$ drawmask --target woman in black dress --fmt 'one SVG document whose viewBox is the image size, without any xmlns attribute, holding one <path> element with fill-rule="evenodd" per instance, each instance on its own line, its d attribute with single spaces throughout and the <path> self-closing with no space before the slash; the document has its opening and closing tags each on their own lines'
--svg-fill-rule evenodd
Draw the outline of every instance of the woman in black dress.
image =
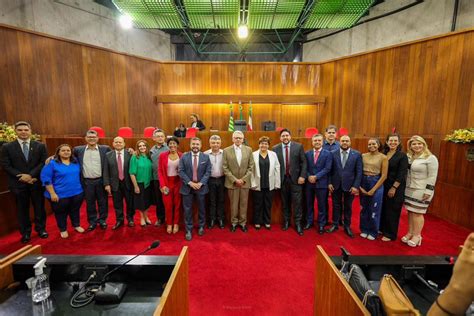
<svg viewBox="0 0 474 316">
<path fill-rule="evenodd" d="M 408 159 L 406 154 L 401 151 L 401 142 L 399 134 L 395 133 L 387 135 L 384 152 L 389 160 L 388 173 L 386 181 L 384 183 L 384 195 L 382 207 L 381 221 L 380 230 L 383 234 L 382 241 L 393 241 L 397 239 L 400 216 L 404 200 L 404 196 L 408 166 Z"/>
</svg>

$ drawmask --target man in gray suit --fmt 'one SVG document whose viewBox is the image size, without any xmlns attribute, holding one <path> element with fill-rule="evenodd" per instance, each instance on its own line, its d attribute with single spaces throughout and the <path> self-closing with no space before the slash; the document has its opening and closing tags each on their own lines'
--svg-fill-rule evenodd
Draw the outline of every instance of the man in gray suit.
<svg viewBox="0 0 474 316">
<path fill-rule="evenodd" d="M 114 207 L 116 216 L 116 222 L 112 229 L 114 230 L 124 225 L 124 210 L 123 199 L 125 199 L 127 210 L 126 215 L 129 227 L 134 227 L 134 212 L 131 189 L 132 188 L 131 181 L 129 174 L 129 163 L 131 156 L 127 149 L 125 151 L 125 142 L 123 138 L 119 136 L 114 138 L 113 145 L 114 150 L 107 153 L 104 166 L 103 179 L 103 183 L 106 191 L 110 194 L 112 194 Z"/>
<path fill-rule="evenodd" d="M 251 176 L 254 166 L 254 162 L 251 148 L 247 146 L 243 145 L 244 135 L 241 131 L 235 131 L 232 136 L 232 139 L 234 144 L 224 149 L 223 154 L 223 169 L 226 177 L 225 182 L 225 186 L 228 190 L 230 200 L 231 214 L 231 231 L 235 233 L 238 223 L 244 233 L 248 231 L 246 223 L 247 221 L 248 194 L 251 183 Z"/>
<path fill-rule="evenodd" d="M 194 196 L 198 200 L 199 224 L 198 235 L 201 236 L 204 234 L 205 219 L 205 195 L 209 192 L 208 181 L 211 174 L 212 165 L 209 156 L 201 152 L 201 140 L 195 136 L 190 142 L 191 151 L 184 154 L 179 161 L 178 173 L 182 181 L 182 185 L 180 191 L 182 198 L 184 212 L 186 231 L 185 237 L 188 241 L 192 239 L 193 220 L 192 207 Z"/>
<path fill-rule="evenodd" d="M 282 226 L 282 230 L 287 231 L 290 225 L 291 211 L 292 203 L 294 207 L 294 218 L 297 232 L 300 236 L 303 235 L 302 222 L 302 195 L 307 169 L 307 163 L 303 146 L 300 144 L 295 142 L 291 142 L 291 132 L 287 129 L 283 129 L 280 133 L 280 137 L 281 143 L 272 148 L 275 151 L 279 159 L 281 172 L 281 187 L 282 205 L 284 218 L 284 222 Z"/>
</svg>

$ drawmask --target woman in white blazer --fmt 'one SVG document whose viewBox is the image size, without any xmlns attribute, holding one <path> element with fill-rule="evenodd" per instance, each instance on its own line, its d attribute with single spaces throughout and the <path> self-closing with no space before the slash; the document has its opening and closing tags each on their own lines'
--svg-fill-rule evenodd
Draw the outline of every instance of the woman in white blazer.
<svg viewBox="0 0 474 316">
<path fill-rule="evenodd" d="M 254 212 L 254 221 L 255 227 L 258 231 L 263 224 L 266 229 L 270 229 L 273 190 L 280 188 L 280 165 L 276 153 L 270 150 L 269 151 L 270 141 L 268 137 L 264 136 L 259 138 L 259 150 L 253 152 L 253 156 L 255 165 L 251 178 L 251 189 L 253 190 Z"/>
</svg>

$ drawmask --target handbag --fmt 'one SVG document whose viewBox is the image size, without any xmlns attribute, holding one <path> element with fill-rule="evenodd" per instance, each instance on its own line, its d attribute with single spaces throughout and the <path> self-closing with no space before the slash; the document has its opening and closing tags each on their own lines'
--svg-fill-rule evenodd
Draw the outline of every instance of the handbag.
<svg viewBox="0 0 474 316">
<path fill-rule="evenodd" d="M 374 292 L 367 279 L 362 269 L 357 264 L 352 264 L 348 276 L 348 282 L 351 287 L 365 306 L 372 316 L 385 316 L 385 314 L 380 297 Z"/>
<path fill-rule="evenodd" d="M 378 294 L 381 300 L 386 313 L 389 316 L 419 316 L 420 312 L 416 310 L 412 303 L 398 283 L 392 275 L 385 274 L 382 278 Z"/>
</svg>

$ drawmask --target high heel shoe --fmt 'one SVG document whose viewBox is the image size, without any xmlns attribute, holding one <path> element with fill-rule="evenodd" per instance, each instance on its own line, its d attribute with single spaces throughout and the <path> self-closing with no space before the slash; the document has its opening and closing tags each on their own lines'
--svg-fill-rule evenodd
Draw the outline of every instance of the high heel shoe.
<svg viewBox="0 0 474 316">
<path fill-rule="evenodd" d="M 172 233 L 172 225 L 167 225 L 167 233 L 170 234 Z"/>
<path fill-rule="evenodd" d="M 173 227 L 173 234 L 176 234 L 179 230 L 179 225 L 177 224 L 176 223 Z"/>
<path fill-rule="evenodd" d="M 413 237 L 412 235 L 408 233 L 409 234 L 407 234 L 401 238 L 401 242 L 405 243 L 409 243 L 407 242 Z"/>
<path fill-rule="evenodd" d="M 140 221 L 140 225 L 141 227 L 145 227 L 146 225 L 146 223 L 144 219 L 141 219 Z"/>
<path fill-rule="evenodd" d="M 421 246 L 422 241 L 422 237 L 420 236 L 413 236 L 412 239 L 410 239 L 407 243 L 408 246 L 413 247 Z M 413 240 L 415 239 L 417 238 L 417 240 Z"/>
<path fill-rule="evenodd" d="M 145 221 L 146 225 L 151 225 L 152 223 L 149 219 L 148 217 Z"/>
</svg>

